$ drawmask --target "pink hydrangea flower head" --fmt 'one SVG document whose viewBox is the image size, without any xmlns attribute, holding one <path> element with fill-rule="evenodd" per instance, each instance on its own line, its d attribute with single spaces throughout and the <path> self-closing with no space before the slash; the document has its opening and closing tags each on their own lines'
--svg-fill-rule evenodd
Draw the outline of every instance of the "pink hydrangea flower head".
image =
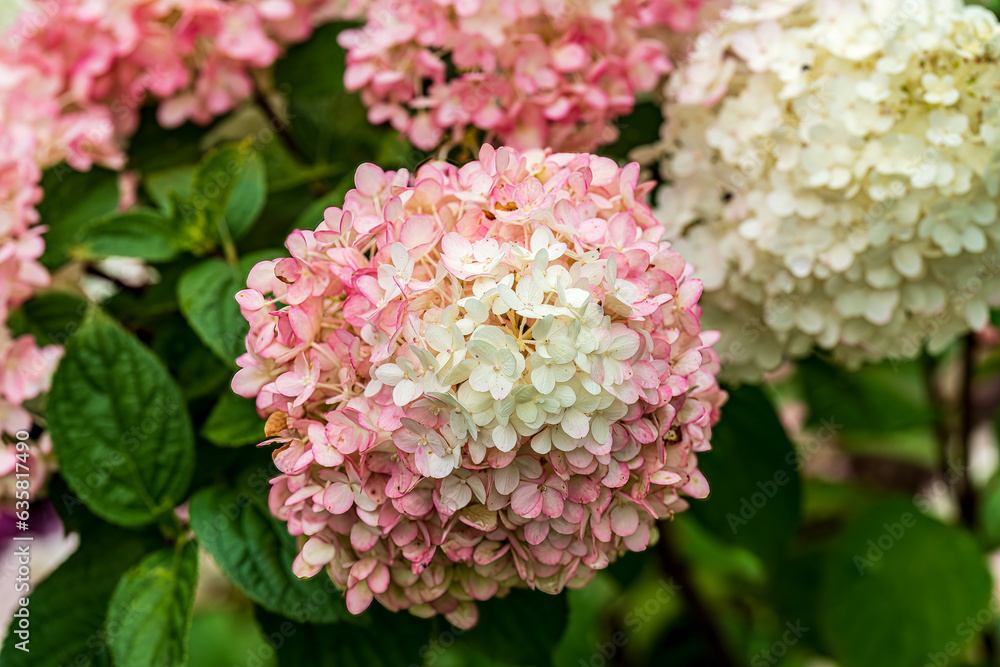
<svg viewBox="0 0 1000 667">
<path fill-rule="evenodd" d="M 44 3 L 27 1 L 12 22 L 0 25 L 0 455 L 17 431 L 32 429 L 32 417 L 21 403 L 46 391 L 62 350 L 57 346 L 39 347 L 31 336 L 13 339 L 5 324 L 8 314 L 49 282 L 49 274 L 38 261 L 44 250 L 43 231 L 34 206 L 43 198 L 40 183 L 42 170 L 63 162 L 74 170 L 88 170 L 95 164 L 119 170 L 126 163 L 121 147 L 138 124 L 138 109 L 150 98 L 160 100 L 159 119 L 166 125 L 177 125 L 189 119 L 203 122 L 228 111 L 253 92 L 252 69 L 271 66 L 285 44 L 307 38 L 316 23 L 360 13 L 366 0 L 54 0 Z M 134 204 L 135 178 L 122 178 L 122 206 Z M 0 464 L 0 498 L 8 484 L 9 468 Z"/>
<path fill-rule="evenodd" d="M 670 54 L 682 47 L 673 37 L 676 33 L 692 33 L 715 3 L 702 0 L 625 0 L 569 2 L 510 2 L 502 0 L 375 0 L 368 5 L 364 27 L 342 33 L 340 42 L 348 51 L 345 85 L 350 90 L 360 90 L 372 123 L 390 123 L 421 149 L 432 149 L 443 141 L 460 142 L 469 127 L 479 128 L 509 145 L 521 148 L 548 146 L 562 150 L 588 150 L 613 141 L 618 134 L 611 121 L 632 111 L 637 94 L 651 91 L 671 68 Z"/>
<path fill-rule="evenodd" d="M 726 397 L 714 379 L 720 362 L 710 347 L 717 335 L 700 330 L 700 285 L 686 261 L 665 242 L 644 198 L 651 184 L 639 184 L 636 163 L 620 169 L 613 160 L 592 155 L 485 147 L 477 160 L 460 168 L 439 161 L 423 165 L 413 174 L 360 166 L 343 208 L 329 208 L 315 230 L 293 232 L 286 244 L 291 257 L 257 264 L 237 299 L 251 327 L 233 386 L 240 395 L 255 397 L 282 474 L 271 482 L 270 508 L 301 541 L 295 574 L 312 577 L 323 570 L 346 592 L 348 609 L 357 614 L 373 601 L 424 616 L 440 613 L 464 628 L 477 622 L 476 602 L 525 586 L 551 593 L 582 584 L 625 552 L 644 550 L 656 534 L 655 520 L 686 508 L 685 496 L 704 497 L 709 489 L 697 466 L 697 453 L 709 449 L 712 426 Z"/>
</svg>

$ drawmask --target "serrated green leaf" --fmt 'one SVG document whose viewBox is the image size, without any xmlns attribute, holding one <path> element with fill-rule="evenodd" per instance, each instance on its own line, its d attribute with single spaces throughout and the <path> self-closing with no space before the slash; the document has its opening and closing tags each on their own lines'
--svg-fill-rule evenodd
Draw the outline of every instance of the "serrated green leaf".
<svg viewBox="0 0 1000 667">
<path fill-rule="evenodd" d="M 88 314 L 78 332 L 70 340 L 54 378 L 48 401 L 49 427 L 60 468 L 71 489 L 101 518 L 127 526 L 144 525 L 171 511 L 182 500 L 190 479 L 195 456 L 191 423 L 180 391 L 159 359 L 106 314 L 94 309 Z"/>
<path fill-rule="evenodd" d="M 147 556 L 123 576 L 112 595 L 108 608 L 108 626 L 117 629 L 110 639 L 110 648 L 116 664 L 134 667 L 183 667 L 187 665 L 188 639 L 191 624 L 194 598 L 198 577 L 198 550 L 196 542 L 188 542 L 183 547 L 162 549 Z"/>
<path fill-rule="evenodd" d="M 225 221 L 233 238 L 238 239 L 243 237 L 252 227 L 260 215 L 264 207 L 267 193 L 267 181 L 264 161 L 256 151 L 250 151 L 244 158 L 240 171 L 236 174 L 233 189 L 225 210 Z"/>
<path fill-rule="evenodd" d="M 288 534 L 287 526 L 272 517 L 261 499 L 246 491 L 215 486 L 201 490 L 193 496 L 190 506 L 191 524 L 201 544 L 212 556 L 226 576 L 252 600 L 263 607 L 296 620 L 317 623 L 329 623 L 345 618 L 347 613 L 340 593 L 325 574 L 313 579 L 301 580 L 292 573 L 292 564 L 297 553 L 295 538 Z"/>
<path fill-rule="evenodd" d="M 258 414 L 254 402 L 226 391 L 213 408 L 201 429 L 201 435 L 214 444 L 223 447 L 234 447 L 260 443 L 264 438 L 264 421 Z"/>
<path fill-rule="evenodd" d="M 826 646 L 844 667 L 910 667 L 933 661 L 932 654 L 944 654 L 949 643 L 962 648 L 977 635 L 967 620 L 988 607 L 992 583 L 983 556 L 971 535 L 961 528 L 946 526 L 920 513 L 909 500 L 882 502 L 852 522 L 834 545 L 824 563 L 819 616 L 820 628 Z"/>
</svg>

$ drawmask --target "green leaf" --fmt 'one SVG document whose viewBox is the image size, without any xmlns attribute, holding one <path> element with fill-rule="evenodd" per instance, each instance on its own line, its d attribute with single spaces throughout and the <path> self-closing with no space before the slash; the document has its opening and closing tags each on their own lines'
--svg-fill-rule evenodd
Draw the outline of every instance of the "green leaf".
<svg viewBox="0 0 1000 667">
<path fill-rule="evenodd" d="M 462 635 L 459 642 L 476 648 L 484 654 L 514 665 L 548 665 L 552 663 L 552 654 L 566 630 L 569 612 L 566 594 L 552 595 L 536 591 L 513 589 L 506 598 L 498 598 L 476 603 L 479 609 L 479 620 L 476 626 Z"/>
<path fill-rule="evenodd" d="M 267 474 L 261 474 L 248 490 L 239 490 L 218 486 L 203 489 L 194 495 L 190 504 L 191 524 L 202 545 L 212 556 L 226 576 L 252 600 L 263 607 L 296 620 L 317 623 L 330 623 L 344 618 L 348 615 L 341 596 L 325 573 L 313 579 L 301 580 L 292 573 L 292 564 L 298 552 L 295 538 L 288 533 L 287 526 L 272 517 L 266 507 Z M 255 494 L 252 486 L 260 486 Z"/>
<path fill-rule="evenodd" d="M 63 346 L 79 327 L 80 322 L 89 308 L 88 302 L 80 296 L 66 292 L 49 292 L 37 296 L 24 303 L 9 316 L 7 323 L 15 337 L 24 334 L 32 334 L 39 345 L 57 344 Z"/>
<path fill-rule="evenodd" d="M 801 487 L 795 450 L 766 395 L 758 388 L 745 386 L 730 391 L 730 399 L 723 408 L 720 422 L 713 428 L 712 449 L 698 456 L 699 467 L 709 482 L 711 493 L 704 501 L 692 500 L 692 513 L 720 539 L 743 546 L 767 561 L 774 562 L 782 557 L 792 536 L 797 529 L 801 508 Z"/>
<path fill-rule="evenodd" d="M 77 172 L 65 165 L 58 165 L 44 173 L 41 185 L 45 194 L 38 207 L 40 223 L 49 227 L 45 237 L 46 247 L 40 263 L 53 270 L 68 260 L 71 247 L 77 242 L 79 233 L 85 224 L 116 212 L 120 201 L 116 173 L 97 168 L 85 173 Z"/>
<path fill-rule="evenodd" d="M 132 667 L 182 667 L 187 665 L 188 639 L 191 624 L 194 598 L 198 576 L 198 550 L 196 542 L 189 542 L 180 548 L 162 549 L 146 556 L 141 562 L 126 573 L 115 589 L 108 608 L 108 626 L 116 629 L 110 640 L 111 651 L 117 664 Z"/>
<path fill-rule="evenodd" d="M 235 368 L 235 359 L 245 351 L 245 337 L 249 330 L 249 325 L 241 313 L 235 298 L 236 293 L 246 288 L 246 280 L 250 270 L 258 261 L 278 256 L 278 251 L 262 251 L 241 259 L 238 267 L 234 267 L 219 259 L 209 259 L 186 271 L 178 282 L 178 296 L 181 310 L 191 326 L 202 340 L 219 358 Z"/>
<path fill-rule="evenodd" d="M 249 330 L 249 325 L 241 313 L 234 296 L 241 288 L 240 271 L 219 259 L 210 259 L 184 272 L 178 284 L 178 295 L 181 311 L 200 338 L 217 356 L 228 364 L 234 367 L 236 357 L 244 351 L 244 339 Z"/>
<path fill-rule="evenodd" d="M 242 237 L 249 231 L 260 215 L 264 207 L 267 193 L 267 181 L 264 161 L 257 152 L 251 149 L 245 156 L 240 170 L 236 175 L 233 189 L 225 210 L 225 220 L 233 238 L 238 239 Z"/>
<path fill-rule="evenodd" d="M 980 504 L 978 516 L 983 536 L 987 544 L 994 547 L 1000 545 L 1000 476 L 994 476 L 980 495 Z"/>
<path fill-rule="evenodd" d="M 71 338 L 54 378 L 48 401 L 49 428 L 60 467 L 71 489 L 101 518 L 127 526 L 144 525 L 171 511 L 182 500 L 192 473 L 194 454 L 192 426 L 180 391 L 159 359 L 106 314 L 94 309 L 88 314 L 76 335 Z"/>
<path fill-rule="evenodd" d="M 15 618 L 8 630 L 0 656 L 0 667 L 57 667 L 83 665 L 91 667 L 110 667 L 111 661 L 107 643 L 109 635 L 104 626 L 108 603 L 119 579 L 154 543 L 150 536 L 125 530 L 106 524 L 99 524 L 82 537 L 79 549 L 31 592 L 28 607 L 30 630 L 29 652 L 18 650 L 14 645 L 24 640 L 16 634 L 19 619 Z M 12 591 L 14 583 L 12 578 L 7 583 Z"/>
<path fill-rule="evenodd" d="M 935 414 L 928 401 L 922 367 L 914 361 L 903 362 L 895 361 L 866 366 L 857 370 L 849 371 L 815 356 L 799 362 L 798 368 L 804 393 L 810 408 L 810 423 L 815 426 L 821 425 L 821 421 L 834 422 L 847 431 L 877 432 L 881 433 L 931 424 Z"/>
<path fill-rule="evenodd" d="M 189 196 L 191 191 L 196 169 L 196 165 L 184 165 L 146 175 L 142 184 L 152 200 L 168 215 L 173 215 L 174 203 L 171 195 L 178 195 L 185 198 Z"/>
<path fill-rule="evenodd" d="M 213 408 L 201 429 L 201 435 L 214 444 L 223 447 L 235 447 L 260 443 L 264 438 L 264 421 L 258 414 L 253 400 L 243 398 L 226 391 Z"/>
<path fill-rule="evenodd" d="M 430 635 L 431 623 L 417 618 L 406 612 L 392 613 L 376 607 L 377 602 L 364 614 L 371 619 L 371 628 L 346 623 L 323 626 L 298 623 L 260 609 L 256 611 L 264 634 L 275 651 L 279 666 L 284 667 L 404 667 L 424 665 L 424 656 L 434 650 Z M 447 631 L 452 640 L 459 632 Z"/>
<path fill-rule="evenodd" d="M 218 234 L 220 225 L 226 225 L 232 238 L 239 238 L 249 230 L 263 209 L 267 190 L 264 163 L 250 142 L 246 141 L 236 144 L 225 144 L 208 153 L 198 165 L 191 188 L 190 201 L 195 210 L 205 215 L 205 230 L 214 237 Z"/>
<path fill-rule="evenodd" d="M 78 240 L 70 250 L 71 256 L 84 259 L 103 258 L 111 256 L 135 257 L 150 262 L 163 262 L 174 258 L 184 246 L 184 241 L 179 237 L 174 221 L 155 211 L 137 209 L 95 220 L 84 226 L 78 235 Z"/>
<path fill-rule="evenodd" d="M 948 645 L 961 648 L 975 637 L 976 613 L 988 608 L 992 582 L 975 539 L 963 529 L 942 524 L 922 514 L 908 500 L 883 501 L 850 524 L 832 548 L 824 564 L 820 609 L 820 631 L 827 647 L 844 667 L 910 667 L 937 660 L 948 662 Z"/>
</svg>

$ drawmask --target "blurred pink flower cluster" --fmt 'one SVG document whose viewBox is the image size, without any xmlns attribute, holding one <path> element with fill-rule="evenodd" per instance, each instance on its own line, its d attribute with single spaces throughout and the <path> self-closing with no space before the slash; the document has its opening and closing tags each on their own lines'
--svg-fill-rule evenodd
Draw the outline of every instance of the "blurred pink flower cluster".
<svg viewBox="0 0 1000 667">
<path fill-rule="evenodd" d="M 39 347 L 31 334 L 13 338 L 6 324 L 8 313 L 29 298 L 35 289 L 48 284 L 48 273 L 38 260 L 44 249 L 42 234 L 44 228 L 31 225 L 38 220 L 34 206 L 41 198 L 41 189 L 36 185 L 41 176 L 39 167 L 25 146 L 31 142 L 31 135 L 18 135 L 19 121 L 4 115 L 6 110 L 0 93 L 0 435 L 14 436 L 18 431 L 31 431 L 32 419 L 22 403 L 47 391 L 50 378 L 61 355 L 61 348 L 53 345 Z M 8 452 L 0 437 L 0 479 L 13 471 L 13 444 Z M 4 486 L 0 482 L 0 498 L 4 497 Z M 23 118 L 32 118 L 30 113 Z"/>
<path fill-rule="evenodd" d="M 490 137 L 517 148 L 549 147 L 559 150 L 587 151 L 616 140 L 617 132 L 611 121 L 632 111 L 637 94 L 653 90 L 671 68 L 668 51 L 673 35 L 699 29 L 718 2 L 702 0 L 375 0 L 368 5 L 365 26 L 341 34 L 340 42 L 348 51 L 345 85 L 350 90 L 360 90 L 373 124 L 390 123 L 421 149 L 434 149 L 442 140 L 458 142 L 469 126 L 486 130 Z"/>
<path fill-rule="evenodd" d="M 357 0 L 348 5 L 342 0 L 244 0 L 238 3 L 213 0 L 51 0 L 26 4 L 18 17 L 0 35 L 0 323 L 5 323 L 9 312 L 50 281 L 47 271 L 37 261 L 44 251 L 43 227 L 37 226 L 41 170 L 64 162 L 73 169 L 84 171 L 96 164 L 119 170 L 126 163 L 120 145 L 136 129 L 139 109 L 149 96 L 161 99 L 159 121 L 171 127 L 190 119 L 201 123 L 228 111 L 252 92 L 251 69 L 269 65 L 278 57 L 281 44 L 307 38 L 313 25 L 349 11 L 358 12 Z M 22 403 L 46 391 L 62 350 L 57 345 L 39 346 L 31 335 L 12 339 L 6 324 L 0 324 L 0 434 L 31 429 L 32 420 Z M 0 477 L 8 469 L 0 460 Z"/>
<path fill-rule="evenodd" d="M 307 578 L 324 570 L 346 594 L 349 611 L 360 614 L 372 601 L 425 616 L 441 613 L 459 627 L 477 622 L 476 601 L 506 594 L 513 586 L 553 592 L 583 584 L 622 553 L 643 550 L 656 536 L 655 520 L 688 507 L 681 495 L 705 497 L 708 485 L 697 468 L 696 452 L 706 450 L 725 395 L 716 382 L 715 333 L 700 331 L 700 281 L 691 278 L 691 268 L 662 238 L 644 197 L 652 184 L 638 184 L 638 164 L 620 168 L 610 158 L 535 150 L 524 153 L 485 145 L 476 161 L 459 168 L 439 161 L 423 165 L 413 174 L 361 165 L 343 209 L 331 207 L 315 231 L 294 231 L 285 244 L 292 257 L 258 263 L 237 299 L 251 327 L 233 384 L 235 392 L 257 400 L 281 475 L 272 481 L 271 510 L 301 542 L 294 572 Z"/>
</svg>

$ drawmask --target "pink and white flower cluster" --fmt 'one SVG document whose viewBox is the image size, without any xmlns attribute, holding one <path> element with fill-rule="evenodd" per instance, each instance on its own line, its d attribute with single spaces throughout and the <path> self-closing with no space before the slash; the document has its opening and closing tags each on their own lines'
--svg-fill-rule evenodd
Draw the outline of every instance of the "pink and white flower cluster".
<svg viewBox="0 0 1000 667">
<path fill-rule="evenodd" d="M 715 380 L 719 359 L 710 348 L 717 334 L 700 330 L 700 285 L 682 257 L 670 248 L 643 198 L 651 184 L 639 184 L 636 163 L 620 169 L 610 158 L 482 146 L 477 160 L 460 168 L 440 162 L 423 165 L 413 174 L 362 164 L 343 208 L 328 208 L 316 231 L 294 231 L 285 244 L 292 257 L 258 263 L 237 299 L 252 328 L 232 386 L 267 416 L 275 463 L 283 474 L 272 481 L 270 508 L 301 541 L 294 572 L 306 578 L 324 570 L 347 595 L 347 608 L 358 614 L 373 601 L 424 616 L 441 613 L 458 626 L 469 627 L 477 621 L 476 601 L 506 594 L 512 587 L 532 587 L 551 593 L 581 585 L 624 552 L 644 550 L 656 534 L 655 520 L 687 508 L 683 495 L 703 497 L 709 492 L 695 455 L 706 450 L 725 395 Z"/>
<path fill-rule="evenodd" d="M 390 123 L 421 149 L 433 149 L 443 140 L 459 143 L 468 127 L 480 128 L 503 142 L 519 148 L 549 147 L 560 150 L 586 151 L 615 140 L 617 131 L 610 121 L 632 111 L 637 94 L 653 90 L 671 67 L 666 40 L 653 33 L 689 33 L 704 22 L 701 14 L 716 3 L 697 0 L 373 0 L 367 7 L 367 23 L 360 29 L 341 33 L 340 42 L 349 51 L 345 82 L 348 90 L 360 90 L 373 124 Z"/>
<path fill-rule="evenodd" d="M 62 163 L 83 172 L 96 163 L 116 170 L 124 166 L 121 142 L 136 129 L 139 108 L 149 96 L 163 99 L 158 114 L 163 125 L 176 125 L 190 118 L 201 123 L 229 110 L 252 92 L 250 69 L 270 65 L 279 54 L 281 43 L 306 39 L 314 24 L 348 11 L 359 11 L 357 0 L 245 0 L 241 2 L 166 0 L 53 0 L 26 4 L 0 35 L 0 434 L 14 435 L 19 430 L 31 430 L 32 420 L 23 403 L 46 391 L 62 350 L 53 344 L 40 348 L 31 335 L 13 339 L 5 324 L 9 313 L 50 281 L 47 271 L 37 261 L 45 249 L 36 206 L 43 194 L 39 185 L 42 169 Z M 8 473 L 1 450 L 0 477 Z"/>
<path fill-rule="evenodd" d="M 170 128 L 190 119 L 202 124 L 230 110 L 253 92 L 252 70 L 273 64 L 284 44 L 300 41 L 310 36 L 314 24 L 333 19 L 349 8 L 340 0 L 199 0 L 53 0 L 43 3 L 30 3 L 0 39 L 0 63 L 4 71 L 4 87 L 10 94 L 35 96 L 39 112 L 55 125 L 37 128 L 43 145 L 71 145 L 72 153 L 92 153 L 100 146 L 113 153 L 117 141 L 135 129 L 140 105 L 149 96 L 160 99 L 159 122 Z M 87 168 L 86 159 L 75 165 L 70 154 L 68 163 L 75 168 Z M 66 126 L 68 117 L 87 127 Z M 71 142 L 67 133 L 83 134 Z"/>
</svg>

